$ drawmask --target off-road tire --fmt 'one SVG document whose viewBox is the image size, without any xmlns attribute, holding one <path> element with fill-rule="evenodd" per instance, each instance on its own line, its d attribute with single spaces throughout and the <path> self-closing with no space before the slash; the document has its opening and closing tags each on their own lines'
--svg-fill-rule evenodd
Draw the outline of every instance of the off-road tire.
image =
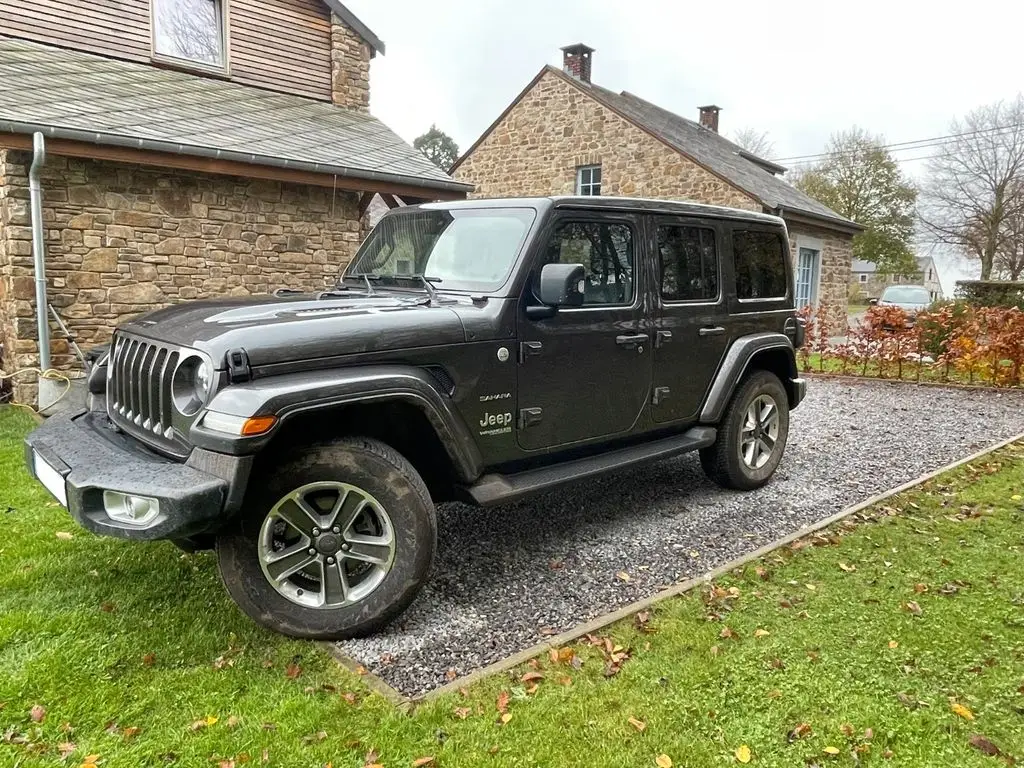
<svg viewBox="0 0 1024 768">
<path fill-rule="evenodd" d="M 425 484 L 413 466 L 393 448 L 375 439 L 352 437 L 295 451 L 270 466 L 265 463 L 255 468 L 242 510 L 236 521 L 218 536 L 216 546 L 220 573 L 227 591 L 242 611 L 257 622 L 273 630 L 293 637 L 324 640 L 346 639 L 375 633 L 408 608 L 428 577 L 436 549 L 437 528 L 435 510 Z M 336 607 L 308 607 L 296 604 L 278 592 L 264 574 L 258 551 L 260 529 L 276 503 L 295 489 L 314 482 L 345 482 L 366 490 L 385 508 L 394 532 L 395 552 L 391 568 L 377 587 L 361 601 Z"/>
<path fill-rule="evenodd" d="M 713 482 L 727 489 L 752 490 L 761 487 L 770 480 L 783 456 L 788 437 L 789 421 L 789 406 L 787 394 L 779 378 L 769 371 L 755 370 L 744 377 L 736 389 L 718 426 L 717 440 L 712 446 L 700 450 L 700 462 L 705 473 Z M 778 437 L 769 459 L 761 468 L 750 467 L 742 459 L 740 449 L 742 431 L 748 407 L 761 395 L 769 395 L 777 403 L 779 415 Z"/>
</svg>

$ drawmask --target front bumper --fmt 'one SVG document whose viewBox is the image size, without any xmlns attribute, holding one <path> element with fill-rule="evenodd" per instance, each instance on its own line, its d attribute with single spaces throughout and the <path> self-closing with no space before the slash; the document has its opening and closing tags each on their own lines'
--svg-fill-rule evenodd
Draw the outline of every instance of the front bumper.
<svg viewBox="0 0 1024 768">
<path fill-rule="evenodd" d="M 26 438 L 26 461 L 30 472 L 50 490 L 82 526 L 98 534 L 140 540 L 185 538 L 216 529 L 237 507 L 248 478 L 252 457 L 236 457 L 195 449 L 185 464 L 154 454 L 137 441 L 116 430 L 102 409 L 70 414 L 58 414 L 48 419 Z M 143 526 L 110 517 L 104 504 L 104 490 L 156 499 L 159 503 L 159 513 Z"/>
</svg>

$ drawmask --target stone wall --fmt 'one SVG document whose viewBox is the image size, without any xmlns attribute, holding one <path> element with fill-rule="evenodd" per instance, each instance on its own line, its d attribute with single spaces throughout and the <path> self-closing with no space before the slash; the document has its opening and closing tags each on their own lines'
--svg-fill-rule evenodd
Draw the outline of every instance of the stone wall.
<svg viewBox="0 0 1024 768">
<path fill-rule="evenodd" d="M 474 197 L 485 197 L 575 194 L 577 167 L 589 165 L 602 165 L 602 194 L 688 200 L 761 211 L 760 203 L 627 121 L 555 73 L 548 71 L 452 174 L 459 180 L 477 184 Z"/>
<path fill-rule="evenodd" d="M 332 14 L 332 45 L 331 56 L 332 78 L 332 101 L 340 106 L 369 113 L 370 85 L 370 69 L 371 53 L 370 46 L 336 16 Z"/>
<path fill-rule="evenodd" d="M 325 188 L 198 173 L 168 171 L 150 167 L 50 156 L 43 179 L 49 299 L 84 349 L 108 341 L 114 327 L 128 317 L 182 300 L 214 296 L 262 294 L 281 286 L 314 290 L 330 285 L 354 254 L 360 241 L 357 194 Z M 0 335 L 5 343 L 4 370 L 38 366 L 27 176 L 30 153 L 0 150 Z M 54 368 L 75 367 L 76 363 L 58 329 L 53 329 Z M 16 397 L 23 402 L 33 402 L 36 385 L 23 383 L 16 386 Z"/>
<path fill-rule="evenodd" d="M 852 236 L 829 230 L 800 223 L 788 222 L 791 250 L 795 265 L 800 241 L 806 238 L 805 245 L 809 247 L 821 246 L 821 262 L 817 301 L 832 306 L 846 307 L 848 303 L 848 288 L 850 279 L 852 260 Z M 840 327 L 837 331 L 845 330 Z"/>
</svg>

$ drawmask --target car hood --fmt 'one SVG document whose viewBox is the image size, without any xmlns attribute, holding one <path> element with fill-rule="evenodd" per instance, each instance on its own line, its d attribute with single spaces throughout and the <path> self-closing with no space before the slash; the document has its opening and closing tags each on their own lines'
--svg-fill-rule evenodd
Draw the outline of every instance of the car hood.
<svg viewBox="0 0 1024 768">
<path fill-rule="evenodd" d="M 886 301 L 879 301 L 878 306 L 893 306 L 898 307 L 908 312 L 917 312 L 925 309 L 928 305 L 925 303 L 913 303 Z"/>
<path fill-rule="evenodd" d="M 273 296 L 193 301 L 168 307 L 142 315 L 120 326 L 119 330 L 156 340 L 200 350 L 208 354 L 218 367 L 223 367 L 227 350 L 244 348 L 252 365 L 263 365 L 341 355 L 463 342 L 467 339 L 463 324 L 453 308 L 460 300 L 446 298 L 433 302 L 425 295 L 402 293 L 370 295 L 355 293 L 350 297 L 327 297 L 318 300 L 313 294 L 281 298 Z"/>
</svg>

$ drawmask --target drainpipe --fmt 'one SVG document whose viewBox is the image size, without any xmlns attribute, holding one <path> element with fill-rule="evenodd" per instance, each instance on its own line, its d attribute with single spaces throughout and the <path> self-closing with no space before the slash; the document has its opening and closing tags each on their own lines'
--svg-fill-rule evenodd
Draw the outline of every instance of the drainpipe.
<svg viewBox="0 0 1024 768">
<path fill-rule="evenodd" d="M 32 242 L 35 278 L 36 310 L 39 351 L 39 367 L 44 372 L 51 368 L 51 363 L 45 268 L 45 255 L 44 232 L 42 216 L 42 193 L 40 179 L 40 173 L 46 161 L 45 142 L 43 134 L 36 131 L 33 136 L 34 155 L 29 174 Z"/>
</svg>

